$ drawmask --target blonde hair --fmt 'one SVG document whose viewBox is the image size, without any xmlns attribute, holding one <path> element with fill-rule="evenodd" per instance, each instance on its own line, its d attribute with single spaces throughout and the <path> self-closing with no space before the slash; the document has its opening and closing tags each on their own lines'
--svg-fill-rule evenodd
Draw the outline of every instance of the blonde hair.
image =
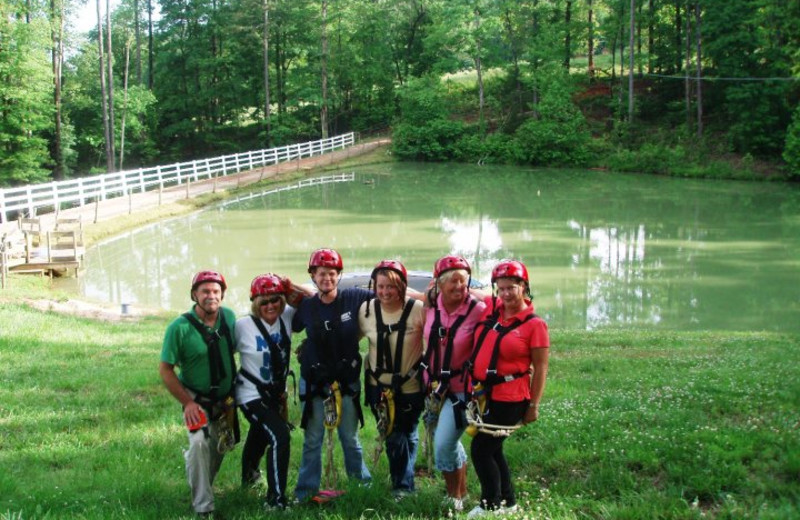
<svg viewBox="0 0 800 520">
<path fill-rule="evenodd" d="M 465 269 L 453 269 L 446 271 L 439 276 L 437 280 L 437 284 L 440 288 L 452 278 L 454 274 L 459 273 L 466 279 L 469 280 L 470 276 L 469 272 Z"/>
<path fill-rule="evenodd" d="M 281 300 L 280 309 L 280 313 L 282 314 L 286 307 L 287 303 L 285 295 L 281 294 L 277 294 L 275 295 L 259 295 L 254 298 L 251 304 L 251 312 L 255 317 L 260 317 L 260 309 L 264 301 L 274 296 L 278 296 Z"/>
</svg>

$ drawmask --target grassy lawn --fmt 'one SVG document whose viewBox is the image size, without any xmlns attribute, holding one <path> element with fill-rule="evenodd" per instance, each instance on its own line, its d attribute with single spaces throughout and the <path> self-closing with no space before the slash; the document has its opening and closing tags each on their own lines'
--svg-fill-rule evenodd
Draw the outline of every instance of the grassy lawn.
<svg viewBox="0 0 800 520">
<path fill-rule="evenodd" d="M 505 444 L 523 510 L 515 518 L 799 518 L 800 510 L 800 337 L 767 333 L 607 331 L 595 332 L 553 330 L 550 374 L 539 421 L 514 434 Z M 156 372 L 163 331 L 172 316 L 158 316 L 119 322 L 101 321 L 34 310 L 18 301 L 22 295 L 46 294 L 45 280 L 13 278 L 0 303 L 0 519 L 57 518 L 190 518 L 189 491 L 184 476 L 181 451 L 186 441 L 179 408 L 163 387 Z M 297 506 L 290 513 L 293 518 L 435 518 L 448 515 L 439 507 L 445 489 L 440 477 L 418 479 L 419 493 L 397 504 L 390 498 L 386 457 L 373 470 L 374 483 L 368 488 L 350 487 L 347 495 L 329 506 Z M 263 513 L 259 491 L 239 489 L 241 445 L 226 458 L 216 484 L 218 509 L 228 518 L 284 518 L 290 514 Z M 294 431 L 289 483 L 295 482 L 303 435 L 299 429 Z M 371 456 L 377 432 L 370 416 L 361 438 L 366 453 Z M 476 476 L 469 468 L 471 497 L 480 494 Z M 292 408 L 293 423 L 299 422 L 297 405 Z"/>
</svg>

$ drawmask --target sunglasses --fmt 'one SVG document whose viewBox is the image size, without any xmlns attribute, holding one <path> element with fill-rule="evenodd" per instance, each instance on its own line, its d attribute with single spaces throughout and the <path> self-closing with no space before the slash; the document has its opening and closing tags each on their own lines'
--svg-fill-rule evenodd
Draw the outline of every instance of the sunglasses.
<svg viewBox="0 0 800 520">
<path fill-rule="evenodd" d="M 277 303 L 281 301 L 281 297 L 279 296 L 272 296 L 262 300 L 260 304 L 261 306 L 265 306 L 269 304 L 273 304 Z"/>
</svg>

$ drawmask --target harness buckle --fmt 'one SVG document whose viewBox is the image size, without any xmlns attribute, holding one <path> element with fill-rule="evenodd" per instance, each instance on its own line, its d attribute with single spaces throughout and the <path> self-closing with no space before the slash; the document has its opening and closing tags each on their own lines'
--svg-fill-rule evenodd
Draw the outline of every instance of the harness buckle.
<svg viewBox="0 0 800 520">
<path fill-rule="evenodd" d="M 387 325 L 386 325 L 388 332 L 388 334 L 390 334 L 397 331 L 397 329 L 394 329 L 392 328 L 398 324 L 389 324 Z"/>
<path fill-rule="evenodd" d="M 439 327 L 438 330 L 438 334 L 440 338 L 446 338 L 448 334 L 448 332 L 447 328 L 443 327 Z"/>
<path fill-rule="evenodd" d="M 496 323 L 492 326 L 492 330 L 497 331 L 499 331 L 502 327 L 499 322 L 494 322 Z"/>
<path fill-rule="evenodd" d="M 497 370 L 495 369 L 489 369 L 486 374 L 489 375 L 497 375 Z"/>
<path fill-rule="evenodd" d="M 323 323 L 324 327 L 326 331 L 331 331 L 333 330 L 330 325 L 330 321 L 329 320 L 325 320 Z"/>
<path fill-rule="evenodd" d="M 505 382 L 509 382 L 514 380 L 516 376 L 512 375 L 504 375 L 506 376 L 502 376 L 502 377 Z"/>
<path fill-rule="evenodd" d="M 451 371 L 449 370 L 441 370 L 440 373 L 441 376 L 445 376 L 449 377 L 451 375 Z"/>
</svg>

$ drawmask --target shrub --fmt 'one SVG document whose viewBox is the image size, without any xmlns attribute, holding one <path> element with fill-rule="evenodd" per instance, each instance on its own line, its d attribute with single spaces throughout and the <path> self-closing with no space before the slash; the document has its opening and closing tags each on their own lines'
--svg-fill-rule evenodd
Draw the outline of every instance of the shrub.
<svg viewBox="0 0 800 520">
<path fill-rule="evenodd" d="M 782 155 L 788 166 L 788 174 L 791 179 L 800 179 L 800 105 L 794 112 L 793 120 L 787 131 L 783 153 Z"/>
</svg>

